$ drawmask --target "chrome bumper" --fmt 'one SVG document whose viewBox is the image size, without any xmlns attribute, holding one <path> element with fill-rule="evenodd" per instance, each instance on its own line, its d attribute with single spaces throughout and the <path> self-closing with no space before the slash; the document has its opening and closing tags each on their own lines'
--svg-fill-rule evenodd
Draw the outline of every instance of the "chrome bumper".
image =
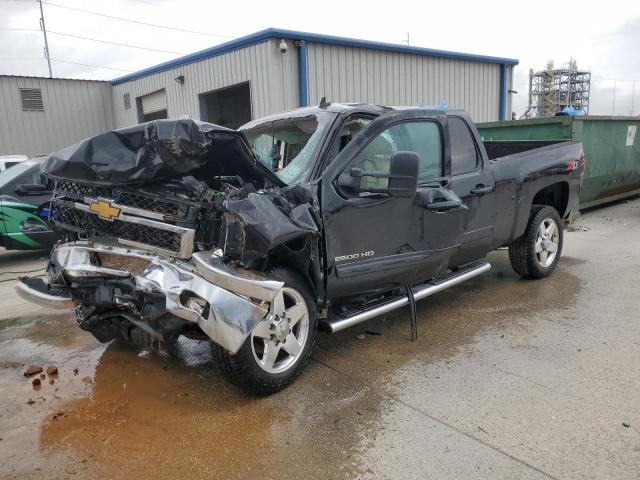
<svg viewBox="0 0 640 480">
<path fill-rule="evenodd" d="M 62 271 L 68 280 L 81 279 L 133 278 L 138 291 L 150 293 L 163 293 L 166 300 L 166 310 L 171 314 L 198 325 L 212 340 L 234 354 L 238 351 L 255 325 L 268 315 L 270 303 L 283 286 L 282 282 L 272 280 L 247 272 L 232 269 L 224 264 L 221 254 L 214 252 L 199 252 L 194 254 L 191 261 L 181 261 L 153 255 L 143 251 L 97 245 L 86 242 L 76 242 L 56 246 L 51 254 L 51 259 L 57 270 Z M 95 257 L 101 253 L 145 260 L 149 263 L 140 275 L 135 276 L 123 268 L 108 268 L 95 264 Z M 46 300 L 55 303 L 57 297 L 43 299 L 43 294 L 19 281 L 15 288 L 22 297 L 39 304 Z M 210 308 L 202 308 L 203 302 L 191 303 L 187 300 L 195 295 L 207 302 Z"/>
<path fill-rule="evenodd" d="M 48 308 L 66 310 L 74 310 L 75 306 L 71 298 L 57 296 L 38 290 L 29 286 L 20 279 L 18 279 L 15 285 L 15 289 L 18 296 L 26 300 L 41 306 Z"/>
</svg>

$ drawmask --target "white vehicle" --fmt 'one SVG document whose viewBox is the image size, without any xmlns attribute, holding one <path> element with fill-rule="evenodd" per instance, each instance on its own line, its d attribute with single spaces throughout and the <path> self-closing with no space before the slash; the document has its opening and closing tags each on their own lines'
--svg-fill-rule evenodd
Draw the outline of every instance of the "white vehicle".
<svg viewBox="0 0 640 480">
<path fill-rule="evenodd" d="M 8 168 L 19 163 L 24 161 L 28 159 L 28 157 L 24 155 L 8 155 L 4 156 L 0 156 L 0 172 L 4 171 Z"/>
</svg>

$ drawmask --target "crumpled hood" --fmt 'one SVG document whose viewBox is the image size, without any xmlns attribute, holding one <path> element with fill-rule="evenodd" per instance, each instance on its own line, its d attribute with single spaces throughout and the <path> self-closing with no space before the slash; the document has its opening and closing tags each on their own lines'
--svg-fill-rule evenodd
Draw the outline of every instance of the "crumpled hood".
<svg viewBox="0 0 640 480">
<path fill-rule="evenodd" d="M 257 188 L 284 186 L 283 182 L 272 172 L 257 160 L 243 134 L 237 131 L 216 125 L 187 119 L 173 120 L 159 120 L 107 132 L 84 140 L 74 145 L 53 153 L 46 158 L 43 169 L 46 175 L 56 180 L 67 180 L 100 185 L 130 185 L 177 178 L 188 174 L 204 182 L 219 176 L 238 176 L 245 182 L 251 183 Z"/>
</svg>

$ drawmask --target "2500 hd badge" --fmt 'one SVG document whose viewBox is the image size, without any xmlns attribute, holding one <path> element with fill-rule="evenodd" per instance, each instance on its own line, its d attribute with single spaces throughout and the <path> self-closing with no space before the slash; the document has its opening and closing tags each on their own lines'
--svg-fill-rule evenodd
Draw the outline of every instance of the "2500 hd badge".
<svg viewBox="0 0 640 480">
<path fill-rule="evenodd" d="M 372 249 L 371 251 L 365 251 L 367 252 L 349 254 L 335 257 L 335 262 L 338 262 L 348 260 L 353 260 L 361 258 L 372 257 L 376 254 L 375 253 Z"/>
</svg>

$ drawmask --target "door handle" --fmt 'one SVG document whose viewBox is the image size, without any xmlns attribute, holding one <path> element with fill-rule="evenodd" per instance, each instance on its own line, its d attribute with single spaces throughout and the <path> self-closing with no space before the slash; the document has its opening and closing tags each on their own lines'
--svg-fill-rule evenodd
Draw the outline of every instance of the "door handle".
<svg viewBox="0 0 640 480">
<path fill-rule="evenodd" d="M 479 185 L 472 189 L 471 189 L 470 193 L 476 195 L 481 196 L 485 194 L 490 193 L 494 190 L 494 186 L 489 186 Z"/>
<path fill-rule="evenodd" d="M 466 210 L 466 207 L 459 202 L 454 200 L 447 201 L 443 201 L 431 203 L 426 205 L 427 210 L 432 210 L 438 212 L 446 212 L 455 209 L 461 208 Z"/>
</svg>

